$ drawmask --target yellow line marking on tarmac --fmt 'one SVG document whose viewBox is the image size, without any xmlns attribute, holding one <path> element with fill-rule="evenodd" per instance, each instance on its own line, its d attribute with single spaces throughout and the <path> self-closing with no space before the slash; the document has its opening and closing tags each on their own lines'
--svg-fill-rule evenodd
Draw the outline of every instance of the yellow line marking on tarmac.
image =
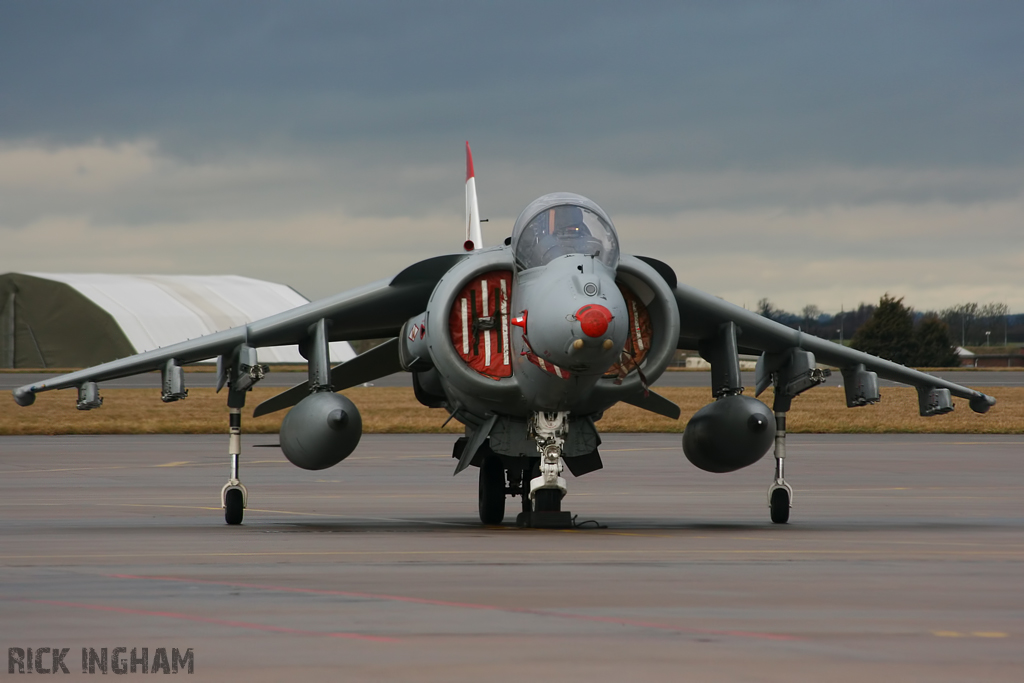
<svg viewBox="0 0 1024 683">
<path fill-rule="evenodd" d="M 1003 638 L 1008 637 L 1008 634 L 1003 632 L 972 632 L 971 636 L 972 635 L 976 637 L 987 638 Z"/>
<path fill-rule="evenodd" d="M 153 504 L 113 503 L 96 503 L 97 506 L 133 507 L 140 507 L 147 508 L 151 507 L 156 508 L 172 508 L 198 510 L 221 510 L 221 507 L 188 506 L 182 505 Z"/>
<path fill-rule="evenodd" d="M 986 631 L 978 631 L 969 633 L 965 633 L 953 631 L 932 631 L 932 634 L 938 637 L 946 637 L 955 638 L 966 637 L 989 638 L 1006 638 L 1009 634 L 1004 632 Z"/>
<path fill-rule="evenodd" d="M 141 468 L 162 468 L 189 465 L 195 467 L 223 467 L 223 463 L 203 463 L 192 461 L 179 461 L 175 462 L 154 465 L 138 463 L 123 465 L 103 465 L 45 469 L 34 469 L 30 470 L 16 469 L 6 469 L 0 470 L 1 474 L 42 473 L 78 471 L 107 470 Z M 287 463 L 286 459 L 278 461 L 245 461 L 246 465 L 274 463 Z"/>
<path fill-rule="evenodd" d="M 914 489 L 916 487 L 876 487 L 854 488 L 823 488 L 825 487 L 814 490 L 808 490 L 807 494 L 823 494 L 825 495 L 836 492 L 857 492 L 880 491 L 887 491 L 910 490 Z"/>
<path fill-rule="evenodd" d="M 1 560 L 49 560 L 67 558 L 101 558 L 224 557 L 334 557 L 349 556 L 353 557 L 406 556 L 414 557 L 433 556 L 467 556 L 479 558 L 487 555 L 506 556 L 540 555 L 557 557 L 576 556 L 638 556 L 642 555 L 695 556 L 823 556 L 857 556 L 878 555 L 881 560 L 892 561 L 893 555 L 880 555 L 871 551 L 817 550 L 802 551 L 789 549 L 772 550 L 664 549 L 623 549 L 619 550 L 597 549 L 531 549 L 499 550 L 475 548 L 468 550 L 412 550 L 390 551 L 375 550 L 357 551 L 270 551 L 191 553 L 182 552 L 146 553 L 55 554 L 49 555 L 14 555 L 0 556 Z M 959 556 L 978 557 L 982 553 L 951 553 L 947 551 L 915 552 L 919 556 L 936 556 L 944 558 Z M 1004 558 L 1024 557 L 1024 553 L 992 551 L 985 556 Z"/>
<path fill-rule="evenodd" d="M 673 538 L 672 534 L 665 534 L 634 532 L 622 532 L 596 528 L 574 528 L 570 529 L 524 529 L 524 531 L 538 531 L 568 533 L 584 533 L 588 535 L 597 535 L 634 536 L 648 538 Z M 686 540 L 707 539 L 705 536 L 693 537 L 688 536 Z"/>
<path fill-rule="evenodd" d="M 421 455 L 372 455 L 350 456 L 345 461 L 352 461 L 356 460 L 360 461 L 381 460 L 391 461 L 396 460 L 423 459 L 452 459 L 450 454 L 433 454 Z"/>
<path fill-rule="evenodd" d="M 830 540 L 834 542 L 855 544 L 888 545 L 904 546 L 907 545 L 931 545 L 974 547 L 985 547 L 992 543 L 980 542 L 948 541 L 949 540 L 937 541 L 916 541 L 903 539 L 899 540 L 861 539 L 832 538 Z M 818 538 L 812 539 L 793 539 L 796 540 L 806 540 L 807 542 L 816 543 L 820 542 Z M 1000 542 L 999 545 L 1005 547 L 1010 544 Z"/>
<path fill-rule="evenodd" d="M 253 512 L 265 512 L 270 513 L 303 516 L 318 516 L 317 513 L 312 513 L 293 511 L 276 510 L 253 508 L 244 508 L 248 511 Z M 329 515 L 325 514 L 326 517 L 338 517 L 338 515 Z"/>
<path fill-rule="evenodd" d="M 142 465 L 121 465 L 111 466 L 98 466 L 84 467 L 64 468 L 25 470 L 11 469 L 13 470 L 4 470 L 2 474 L 39 473 L 76 471 L 99 470 L 122 469 L 127 469 L 133 467 L 145 467 Z"/>
<path fill-rule="evenodd" d="M 442 522 L 431 520 L 419 520 L 406 518 L 384 517 L 380 517 L 356 515 L 342 515 L 314 512 L 304 512 L 264 509 L 251 508 L 246 508 L 246 510 L 254 512 L 264 512 L 300 516 L 333 518 L 336 519 L 346 519 L 411 523 L 464 528 L 479 528 L 476 524 L 462 523 Z"/>
</svg>

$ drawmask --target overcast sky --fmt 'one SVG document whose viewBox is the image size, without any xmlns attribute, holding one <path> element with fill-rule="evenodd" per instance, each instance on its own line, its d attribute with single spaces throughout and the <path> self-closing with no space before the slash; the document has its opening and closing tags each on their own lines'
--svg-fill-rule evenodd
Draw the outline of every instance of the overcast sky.
<svg viewBox="0 0 1024 683">
<path fill-rule="evenodd" d="M 752 309 L 761 296 L 790 311 L 812 303 L 829 312 L 894 294 L 921 311 L 969 301 L 1006 303 L 1024 313 L 1024 3 L 1016 2 L 425 2 L 160 2 L 6 2 L 0 3 L 0 271 L 238 274 L 285 282 L 312 299 L 388 276 L 422 257 L 458 250 L 463 239 L 464 140 L 473 145 L 485 243 L 496 244 L 509 234 L 518 211 L 540 194 L 565 190 L 587 195 L 611 213 L 625 252 L 655 256 L 673 265 L 681 280 Z"/>
</svg>

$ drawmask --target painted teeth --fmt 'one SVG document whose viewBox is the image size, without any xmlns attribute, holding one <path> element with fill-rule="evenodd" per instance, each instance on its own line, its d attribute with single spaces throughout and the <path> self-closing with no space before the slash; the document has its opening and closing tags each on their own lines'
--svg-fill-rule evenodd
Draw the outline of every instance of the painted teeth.
<svg viewBox="0 0 1024 683">
<path fill-rule="evenodd" d="M 574 349 L 579 350 L 583 348 L 584 344 L 583 340 L 581 339 L 576 339 L 573 343 L 572 345 Z"/>
<path fill-rule="evenodd" d="M 605 339 L 605 340 L 602 345 L 602 348 L 607 351 L 608 350 L 612 349 L 614 342 L 610 339 Z"/>
</svg>

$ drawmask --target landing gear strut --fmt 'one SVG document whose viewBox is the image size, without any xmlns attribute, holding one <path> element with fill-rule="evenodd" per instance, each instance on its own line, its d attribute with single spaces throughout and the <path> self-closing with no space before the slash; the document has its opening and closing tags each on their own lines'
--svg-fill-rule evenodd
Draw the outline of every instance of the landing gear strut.
<svg viewBox="0 0 1024 683">
<path fill-rule="evenodd" d="M 774 400 L 773 409 L 776 420 L 775 453 L 776 464 L 774 480 L 767 492 L 772 523 L 783 524 L 788 523 L 794 490 L 784 479 L 784 469 L 786 429 L 786 414 L 791 407 L 792 399 L 805 391 L 825 382 L 832 371 L 816 368 L 814 353 L 795 347 L 782 352 L 765 354 L 757 361 L 757 394 L 766 389 L 770 380 L 774 385 Z"/>
<path fill-rule="evenodd" d="M 229 479 L 222 489 L 221 494 L 222 507 L 225 511 L 225 520 L 228 525 L 238 525 L 242 523 L 244 509 L 247 505 L 247 491 L 244 485 L 239 481 L 239 467 L 241 440 L 241 405 L 234 407 L 239 402 L 244 405 L 245 392 L 238 392 L 230 391 L 229 396 L 229 454 L 231 459 Z M 236 398 L 235 394 L 239 395 L 240 399 Z"/>
<path fill-rule="evenodd" d="M 775 439 L 775 470 L 774 479 L 768 490 L 768 500 L 771 522 L 778 524 L 786 524 L 789 519 L 793 495 L 793 489 L 784 479 L 784 469 L 786 433 L 786 411 L 779 408 L 788 408 L 789 400 L 780 401 L 777 397 L 775 409 L 776 430 Z"/>
</svg>

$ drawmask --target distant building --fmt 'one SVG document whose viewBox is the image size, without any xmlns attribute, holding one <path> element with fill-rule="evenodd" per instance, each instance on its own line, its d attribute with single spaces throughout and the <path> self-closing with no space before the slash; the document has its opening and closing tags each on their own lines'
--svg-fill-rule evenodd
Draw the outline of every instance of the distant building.
<svg viewBox="0 0 1024 683">
<path fill-rule="evenodd" d="M 698 356 L 687 356 L 685 360 L 685 367 L 688 369 L 711 370 L 711 364 L 703 358 Z M 757 357 L 748 355 L 739 354 L 739 366 L 741 371 L 754 371 L 756 368 L 756 363 Z"/>
<path fill-rule="evenodd" d="M 1014 367 L 1024 367 L 1024 349 L 1017 349 L 1013 352 L 997 354 L 975 353 L 962 347 L 957 347 L 956 352 L 960 359 L 961 367 L 993 368 Z"/>
<path fill-rule="evenodd" d="M 963 367 L 973 367 L 975 363 L 976 354 L 962 346 L 957 346 L 954 351 L 960 361 L 960 365 Z"/>
<path fill-rule="evenodd" d="M 251 322 L 309 302 L 289 286 L 238 276 L 144 275 L 10 273 L 0 276 L 0 368 L 70 368 L 85 367 L 169 345 Z M 295 346 L 261 348 L 258 352 L 261 363 L 305 363 Z M 347 341 L 330 343 L 332 362 L 346 361 L 355 355 Z"/>
</svg>

